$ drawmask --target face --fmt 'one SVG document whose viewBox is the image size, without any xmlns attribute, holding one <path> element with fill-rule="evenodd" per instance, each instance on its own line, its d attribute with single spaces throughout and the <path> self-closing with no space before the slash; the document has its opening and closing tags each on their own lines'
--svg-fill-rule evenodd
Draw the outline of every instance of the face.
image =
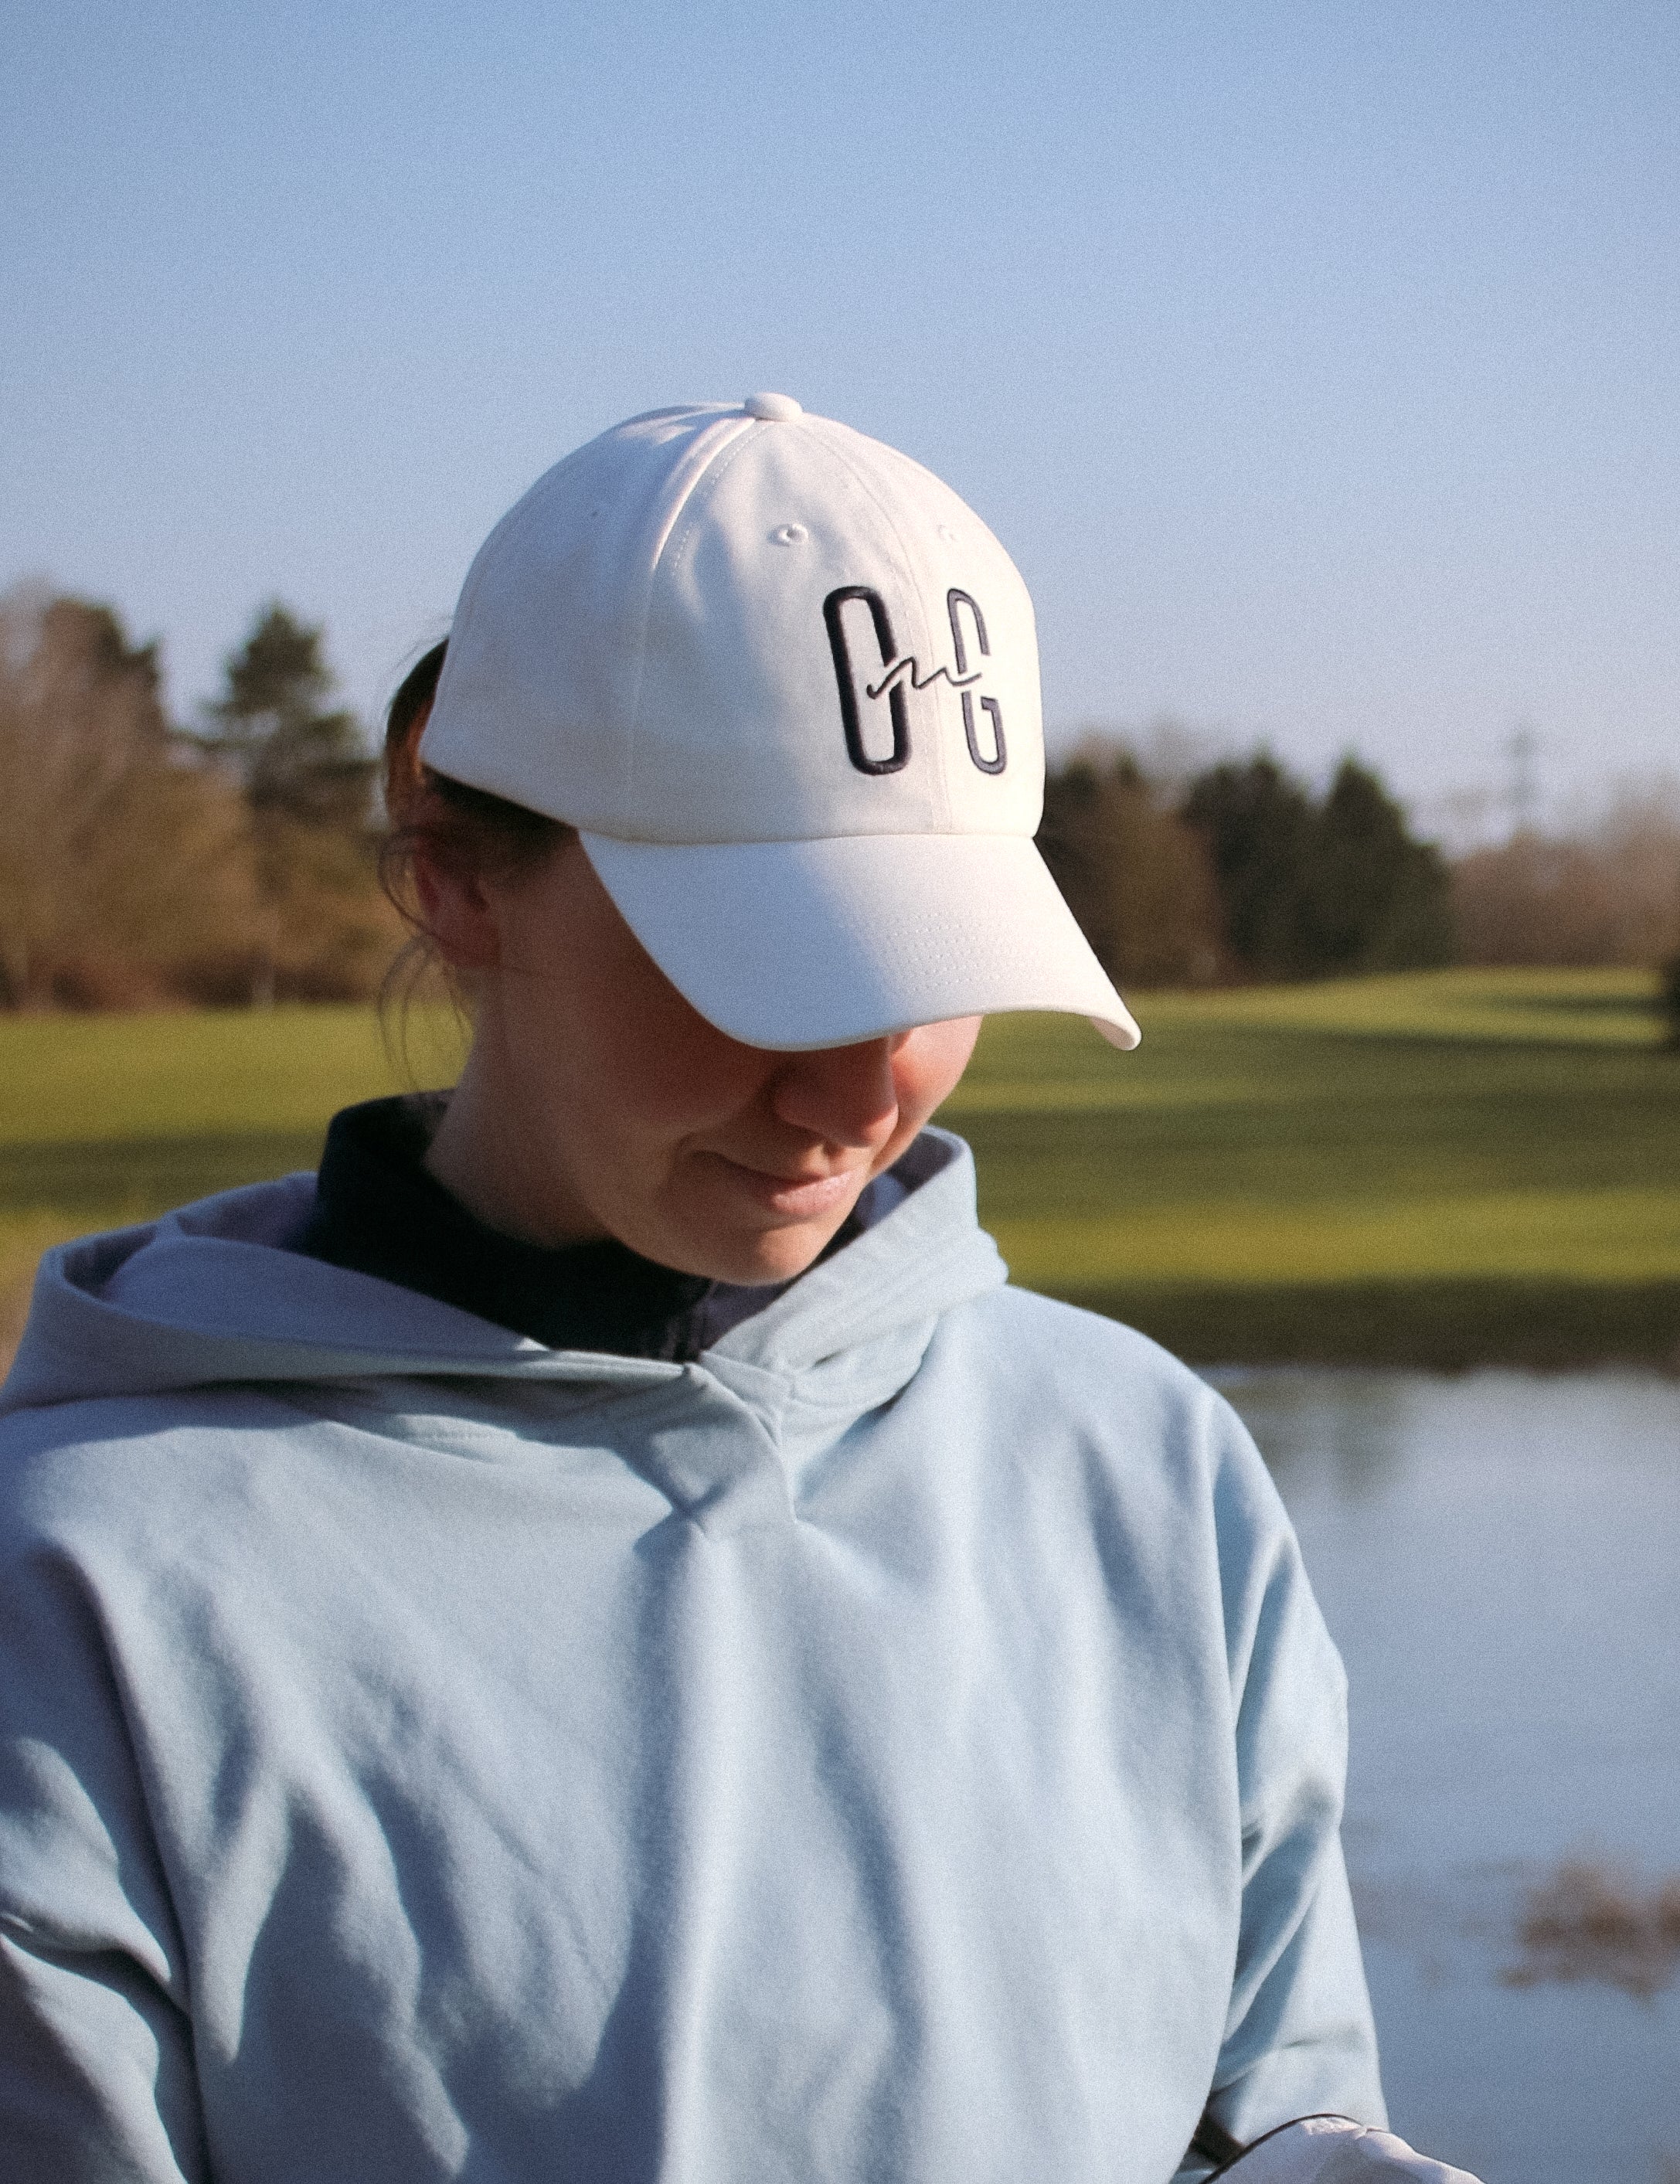
<svg viewBox="0 0 1680 2184">
<path fill-rule="evenodd" d="M 444 953 L 471 976 L 476 989 L 475 1048 L 428 1162 L 443 1182 L 492 1225 L 548 1244 L 613 1235 L 647 1257 L 681 1271 L 747 1284 L 784 1280 L 810 1265 L 847 1217 L 865 1183 L 895 1162 L 959 1079 L 976 1043 L 979 1018 L 937 1024 L 855 1045 L 801 1054 L 751 1048 L 726 1036 L 688 1005 L 634 938 L 576 841 L 568 841 L 533 874 L 505 883 L 420 869 L 417 875 L 429 921 Z"/>
</svg>

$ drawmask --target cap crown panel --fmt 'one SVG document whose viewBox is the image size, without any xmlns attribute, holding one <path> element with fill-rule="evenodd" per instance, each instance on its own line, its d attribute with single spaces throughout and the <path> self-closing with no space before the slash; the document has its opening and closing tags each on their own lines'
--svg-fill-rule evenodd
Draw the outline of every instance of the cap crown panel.
<svg viewBox="0 0 1680 2184">
<path fill-rule="evenodd" d="M 651 413 L 591 443 L 546 474 L 493 531 L 470 571 L 424 755 L 441 770 L 594 832 L 630 840 L 729 843 L 894 833 L 1032 833 L 1041 810 L 1043 766 L 1036 638 L 1026 588 L 993 534 L 946 486 L 910 460 L 830 420 L 751 422 L 739 410 L 710 407 Z"/>
<path fill-rule="evenodd" d="M 715 466 L 672 538 L 656 575 L 635 743 L 637 833 L 652 838 L 726 841 L 887 831 L 932 832 L 940 818 L 937 772 L 924 762 L 875 777 L 859 771 L 849 757 L 823 601 L 835 589 L 871 582 L 884 597 L 896 631 L 906 629 L 915 608 L 915 584 L 891 531 L 862 488 L 805 431 L 770 424 Z"/>
<path fill-rule="evenodd" d="M 653 560 L 696 475 L 703 471 L 715 444 L 744 429 L 739 415 L 718 408 L 654 413 L 598 437 L 544 473 L 492 532 L 468 571 L 422 755 L 437 770 L 582 827 L 601 827 L 622 815 L 630 788 L 629 723 L 637 699 Z M 672 442 L 687 443 L 674 465 Z"/>
</svg>

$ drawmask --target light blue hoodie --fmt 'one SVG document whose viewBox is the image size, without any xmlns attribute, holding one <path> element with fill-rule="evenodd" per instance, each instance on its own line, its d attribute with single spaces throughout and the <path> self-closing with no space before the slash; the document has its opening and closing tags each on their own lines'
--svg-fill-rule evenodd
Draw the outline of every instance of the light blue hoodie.
<svg viewBox="0 0 1680 2184">
<path fill-rule="evenodd" d="M 1275 1490 L 1240 1424 L 1210 1389 L 1134 1332 L 1015 1290 L 976 1219 L 967 1149 L 934 1133 L 945 1163 L 885 1218 L 686 1367 L 548 1349 L 447 1306 L 283 1249 L 309 1212 L 312 1178 L 256 1187 L 49 1255 L 0 1428 L 0 2178 L 234 2184 L 619 2183 L 1165 2184 L 1205 2103 L 1241 2138 L 1311 2109 L 1382 2120 L 1371 2023 L 1337 1834 L 1343 1767 L 1343 1683 Z"/>
</svg>

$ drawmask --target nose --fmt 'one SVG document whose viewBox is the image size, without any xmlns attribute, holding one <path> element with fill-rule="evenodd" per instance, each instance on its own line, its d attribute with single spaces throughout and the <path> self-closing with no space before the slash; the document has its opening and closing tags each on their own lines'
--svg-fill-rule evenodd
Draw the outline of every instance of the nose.
<svg viewBox="0 0 1680 2184">
<path fill-rule="evenodd" d="M 857 1044 L 790 1055 L 771 1085 L 770 1104 L 778 1118 L 832 1145 L 865 1148 L 877 1147 L 889 1137 L 897 1123 L 899 1104 L 893 1064 L 902 1038 L 887 1036 Z"/>
</svg>

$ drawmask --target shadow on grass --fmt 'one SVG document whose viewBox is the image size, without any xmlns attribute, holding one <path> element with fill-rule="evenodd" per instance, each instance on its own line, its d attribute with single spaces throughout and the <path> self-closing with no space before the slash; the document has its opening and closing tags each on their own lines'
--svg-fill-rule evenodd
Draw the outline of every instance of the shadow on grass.
<svg viewBox="0 0 1680 2184">
<path fill-rule="evenodd" d="M 1452 1372 L 1499 1364 L 1547 1371 L 1621 1362 L 1680 1373 L 1680 1282 L 1667 1280 L 1608 1284 L 1548 1279 L 1418 1279 L 1271 1286 L 1161 1284 L 1047 1287 L 1065 1300 L 1133 1325 L 1192 1363 L 1204 1365 L 1293 1363 L 1406 1367 Z"/>
<path fill-rule="evenodd" d="M 115 1220 L 145 1218 L 201 1196 L 317 1165 L 324 1131 L 264 1132 L 0 1146 L 0 1212 L 25 1212 L 44 1208 L 73 1216 L 86 1211 L 90 1227 L 109 1226 Z"/>
</svg>

